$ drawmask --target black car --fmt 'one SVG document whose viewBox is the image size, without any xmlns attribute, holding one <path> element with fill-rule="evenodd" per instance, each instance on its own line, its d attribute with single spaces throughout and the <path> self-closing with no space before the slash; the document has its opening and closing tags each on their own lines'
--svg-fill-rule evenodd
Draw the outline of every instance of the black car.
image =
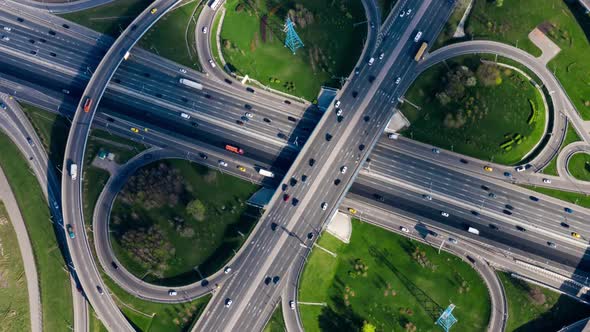
<svg viewBox="0 0 590 332">
<path fill-rule="evenodd" d="M 352 93 L 352 97 L 355 98 L 358 96 L 358 92 L 357 91 L 353 91 Z"/>
<path fill-rule="evenodd" d="M 566 222 L 561 222 L 560 225 L 565 228 L 569 228 L 570 227 L 569 224 L 565 223 Z"/>
<path fill-rule="evenodd" d="M 494 224 L 489 224 L 489 228 L 494 230 L 498 230 L 499 229 L 498 226 L 497 226 Z"/>
<path fill-rule="evenodd" d="M 244 107 L 249 110 L 253 109 L 252 108 L 252 106 L 248 104 L 245 104 Z"/>
<path fill-rule="evenodd" d="M 315 162 L 315 159 L 311 158 L 310 160 L 309 158 L 309 166 L 314 166 Z"/>
<path fill-rule="evenodd" d="M 312 240 L 314 236 L 314 233 L 313 232 L 309 232 L 307 235 L 307 239 Z"/>
<path fill-rule="evenodd" d="M 325 137 L 326 141 L 331 141 L 331 140 L 333 136 L 331 134 L 327 133 L 326 133 Z"/>
<path fill-rule="evenodd" d="M 63 28 L 69 29 L 70 28 L 69 25 L 68 25 L 64 23 L 63 25 L 62 23 L 62 27 L 65 27 Z"/>
<path fill-rule="evenodd" d="M 271 283 L 272 279 L 271 277 L 267 276 L 264 281 L 265 285 L 269 285 Z"/>
<path fill-rule="evenodd" d="M 278 225 L 276 223 L 272 222 L 271 225 L 271 230 L 274 231 L 276 230 Z"/>
<path fill-rule="evenodd" d="M 278 137 L 282 139 L 287 139 L 287 136 L 283 133 L 278 133 L 277 136 Z"/>
<path fill-rule="evenodd" d="M 292 103 L 288 100 L 284 100 L 284 103 L 286 104 L 290 104 Z"/>
<path fill-rule="evenodd" d="M 536 202 L 539 201 L 539 198 L 538 198 L 534 196 L 529 196 L 529 199 Z"/>
<path fill-rule="evenodd" d="M 369 83 L 371 83 L 375 80 L 375 76 L 372 75 L 371 74 L 368 78 Z"/>
<path fill-rule="evenodd" d="M 118 269 L 118 265 L 113 261 L 112 260 L 111 264 L 114 269 Z"/>
<path fill-rule="evenodd" d="M 297 198 L 292 198 L 291 202 L 293 206 L 297 206 L 297 205 L 299 201 Z"/>
<path fill-rule="evenodd" d="M 301 177 L 301 181 L 303 182 L 307 182 L 306 181 L 308 177 L 307 175 L 302 175 Z"/>
<path fill-rule="evenodd" d="M 292 122 L 296 122 L 297 120 L 297 119 L 291 116 L 288 116 L 288 120 Z"/>
<path fill-rule="evenodd" d="M 489 187 L 485 185 L 481 185 L 481 188 L 486 191 L 488 191 L 490 188 Z"/>
<path fill-rule="evenodd" d="M 263 121 L 267 123 L 271 123 L 271 120 L 267 118 L 263 118 Z"/>
<path fill-rule="evenodd" d="M 472 210 L 471 213 L 472 214 L 475 216 L 478 216 L 479 214 L 479 212 L 474 210 Z"/>
<path fill-rule="evenodd" d="M 334 181 L 334 185 L 338 186 L 341 182 L 341 180 L 339 179 L 335 179 Z"/>
<path fill-rule="evenodd" d="M 504 214 L 508 215 L 512 215 L 512 212 L 509 210 L 504 209 L 503 212 Z"/>
<path fill-rule="evenodd" d="M 199 153 L 199 157 L 204 160 L 207 160 L 208 158 L 208 156 L 207 155 L 203 153 Z"/>
<path fill-rule="evenodd" d="M 224 79 L 225 82 L 229 84 L 230 84 L 234 83 L 230 80 L 226 78 L 227 79 Z"/>
<path fill-rule="evenodd" d="M 255 90 L 253 88 L 249 87 L 247 87 L 246 90 L 251 93 L 255 93 Z"/>
<path fill-rule="evenodd" d="M 380 195 L 375 193 L 374 195 L 373 193 L 373 197 L 379 201 L 382 202 L 384 201 L 384 197 Z"/>
<path fill-rule="evenodd" d="M 515 208 L 512 206 L 513 205 L 507 204 L 505 205 L 506 209 L 512 210 Z"/>
<path fill-rule="evenodd" d="M 526 232 L 526 229 L 520 226 L 516 226 L 516 228 L 517 230 L 522 232 Z"/>
<path fill-rule="evenodd" d="M 298 182 L 296 178 L 292 177 L 290 180 L 289 184 L 292 186 L 295 186 Z"/>
<path fill-rule="evenodd" d="M 274 276 L 276 277 L 273 277 L 272 281 L 275 285 L 276 284 L 280 281 L 280 277 L 279 276 Z"/>
<path fill-rule="evenodd" d="M 363 151 L 365 147 L 365 145 L 364 144 L 360 144 L 358 148 L 359 148 L 360 151 Z"/>
</svg>

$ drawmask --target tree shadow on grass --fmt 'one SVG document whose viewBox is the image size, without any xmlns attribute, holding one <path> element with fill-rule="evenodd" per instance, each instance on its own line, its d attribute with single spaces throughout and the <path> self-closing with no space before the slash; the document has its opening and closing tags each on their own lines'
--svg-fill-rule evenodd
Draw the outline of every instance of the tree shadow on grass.
<svg viewBox="0 0 590 332">
<path fill-rule="evenodd" d="M 588 43 L 590 43 L 590 15 L 586 14 L 585 10 L 581 4 L 576 0 L 566 0 L 565 3 L 574 17 L 579 26 L 581 27 L 586 37 Z"/>
<path fill-rule="evenodd" d="M 323 307 L 318 318 L 321 331 L 331 332 L 332 331 L 336 332 L 347 331 L 358 331 L 361 329 L 364 319 L 356 313 L 348 306 L 344 302 L 341 297 L 333 296 L 330 299 L 331 301 L 329 306 Z"/>
</svg>

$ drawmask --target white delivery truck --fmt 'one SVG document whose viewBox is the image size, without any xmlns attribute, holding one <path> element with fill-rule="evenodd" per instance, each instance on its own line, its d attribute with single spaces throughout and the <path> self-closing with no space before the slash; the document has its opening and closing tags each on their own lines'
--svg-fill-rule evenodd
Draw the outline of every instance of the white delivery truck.
<svg viewBox="0 0 590 332">
<path fill-rule="evenodd" d="M 471 234 L 479 235 L 479 230 L 472 227 L 469 227 L 468 230 L 468 232 L 473 233 Z"/>
<path fill-rule="evenodd" d="M 274 173 L 272 172 L 261 168 L 260 170 L 259 168 L 259 174 L 263 175 L 263 176 L 272 178 L 274 177 Z"/>
<path fill-rule="evenodd" d="M 203 85 L 194 81 L 188 79 L 182 78 L 179 81 L 180 84 L 191 87 L 195 89 L 201 90 L 203 89 Z"/>
<path fill-rule="evenodd" d="M 78 171 L 77 164 L 73 163 L 70 166 L 70 175 L 72 180 L 76 180 L 77 179 L 77 175 Z"/>
</svg>

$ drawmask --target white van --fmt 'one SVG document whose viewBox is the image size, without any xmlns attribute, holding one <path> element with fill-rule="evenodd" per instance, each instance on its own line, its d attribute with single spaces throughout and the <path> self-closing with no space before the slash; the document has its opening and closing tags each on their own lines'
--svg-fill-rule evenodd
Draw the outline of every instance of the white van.
<svg viewBox="0 0 590 332">
<path fill-rule="evenodd" d="M 468 232 L 473 233 L 471 234 L 479 235 L 479 230 L 472 227 L 469 227 L 468 230 Z"/>
<path fill-rule="evenodd" d="M 422 32 L 420 31 L 418 31 L 414 39 L 414 42 L 418 42 L 420 39 L 422 35 Z"/>
</svg>

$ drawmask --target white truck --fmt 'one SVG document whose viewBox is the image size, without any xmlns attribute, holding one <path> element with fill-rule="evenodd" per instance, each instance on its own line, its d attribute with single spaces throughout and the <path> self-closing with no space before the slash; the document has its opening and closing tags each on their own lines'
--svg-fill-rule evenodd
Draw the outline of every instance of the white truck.
<svg viewBox="0 0 590 332">
<path fill-rule="evenodd" d="M 471 234 L 479 235 L 479 230 L 475 228 L 471 227 L 469 227 L 468 230 L 468 232 L 473 233 Z"/>
<path fill-rule="evenodd" d="M 264 176 L 267 177 L 273 178 L 274 177 L 274 173 L 272 172 L 261 168 L 260 170 L 259 168 L 259 174 Z"/>
<path fill-rule="evenodd" d="M 193 88 L 196 89 L 201 90 L 203 89 L 203 85 L 194 81 L 188 79 L 182 78 L 179 81 L 179 83 Z"/>
<path fill-rule="evenodd" d="M 70 166 L 70 175 L 72 180 L 76 180 L 77 178 L 78 169 L 77 164 L 73 163 Z"/>
</svg>

